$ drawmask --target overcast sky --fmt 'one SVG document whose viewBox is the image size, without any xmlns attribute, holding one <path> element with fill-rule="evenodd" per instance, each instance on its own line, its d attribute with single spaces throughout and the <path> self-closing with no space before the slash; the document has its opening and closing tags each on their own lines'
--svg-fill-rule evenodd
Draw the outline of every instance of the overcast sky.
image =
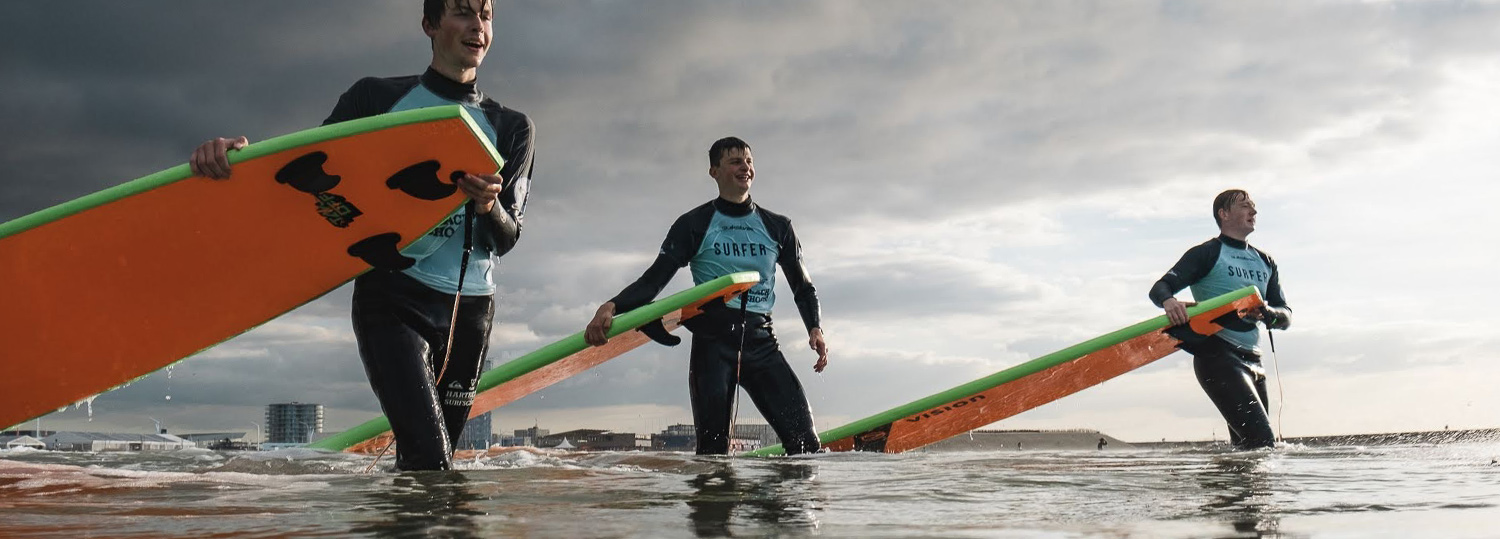
<svg viewBox="0 0 1500 539">
<path fill-rule="evenodd" d="M 535 0 L 500 3 L 480 85 L 493 99 L 529 114 L 538 126 L 538 155 L 524 237 L 502 262 L 491 358 L 500 363 L 582 328 L 595 307 L 640 274 L 676 216 L 715 196 L 705 150 L 718 137 L 737 134 L 755 147 L 757 202 L 793 219 L 822 301 L 832 364 L 818 376 L 788 289 L 775 312 L 784 350 L 804 380 L 820 431 L 933 393 L 1158 314 L 1145 291 L 1186 249 L 1216 234 L 1208 206 L 1224 188 L 1248 188 L 1261 210 L 1252 243 L 1276 257 L 1296 325 L 1279 337 L 1271 392 L 1285 436 L 1500 426 L 1500 316 L 1493 307 L 1500 181 L 1500 4 L 1468 2 L 756 1 Z M 316 126 L 355 79 L 419 73 L 431 59 L 417 1 L 121 2 L 0 2 L 0 221 L 6 221 L 184 162 L 193 147 L 211 136 L 247 135 L 253 142 Z M 271 402 L 317 402 L 327 406 L 327 431 L 342 430 L 379 412 L 354 349 L 347 286 L 240 337 L 94 401 L 92 407 L 47 415 L 42 428 L 146 432 L 156 417 L 174 432 L 253 429 Z M 651 345 L 498 411 L 496 432 L 531 426 L 651 431 L 689 419 L 685 350 Z M 991 428 L 1094 428 L 1128 441 L 1224 438 L 1224 425 L 1193 378 L 1190 358 L 1181 353 Z M 691 285 L 685 270 L 669 289 Z M 741 421 L 760 421 L 747 405 Z"/>
</svg>

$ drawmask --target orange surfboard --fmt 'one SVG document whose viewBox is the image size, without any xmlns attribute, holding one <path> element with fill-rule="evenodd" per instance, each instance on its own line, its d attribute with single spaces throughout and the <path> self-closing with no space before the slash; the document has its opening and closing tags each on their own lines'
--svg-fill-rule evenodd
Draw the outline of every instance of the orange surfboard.
<svg viewBox="0 0 1500 539">
<path fill-rule="evenodd" d="M 470 418 L 476 417 L 596 366 L 644 344 L 649 338 L 637 329 L 660 318 L 667 333 L 673 331 L 681 322 L 701 314 L 704 303 L 721 299 L 726 302 L 741 294 L 759 282 L 759 273 L 751 271 L 721 276 L 615 317 L 606 344 L 598 347 L 587 346 L 581 331 L 485 372 L 480 378 L 475 401 L 470 410 Z M 382 416 L 311 444 L 310 448 L 359 453 L 383 453 L 393 440 L 388 420 Z"/>
<path fill-rule="evenodd" d="M 1246 324 L 1240 315 L 1264 305 L 1253 287 L 1247 287 L 1190 307 L 1190 323 L 1170 328 L 1165 316 L 1156 317 L 928 397 L 819 434 L 827 451 L 905 452 L 979 428 L 1086 389 L 1164 357 L 1177 349 L 1183 339 L 1199 339 L 1216 333 L 1226 325 Z M 768 456 L 785 454 L 780 444 L 748 452 L 746 456 Z"/>
<path fill-rule="evenodd" d="M 0 380 L 0 427 L 17 424 L 146 375 L 268 321 L 338 287 L 374 265 L 398 267 L 411 263 L 397 251 L 425 234 L 466 200 L 450 179 L 455 172 L 494 173 L 503 161 L 464 109 L 457 105 L 399 112 L 316 128 L 254 144 L 229 154 L 234 176 L 224 181 L 194 177 L 185 164 L 0 225 Z"/>
</svg>

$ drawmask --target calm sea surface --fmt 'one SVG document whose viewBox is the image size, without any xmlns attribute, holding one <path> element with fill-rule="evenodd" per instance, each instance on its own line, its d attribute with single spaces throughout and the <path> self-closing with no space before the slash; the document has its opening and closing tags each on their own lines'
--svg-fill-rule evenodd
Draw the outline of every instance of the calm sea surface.
<svg viewBox="0 0 1500 539">
<path fill-rule="evenodd" d="M 363 473 L 372 459 L 297 450 L 259 453 L 219 453 L 197 450 L 162 453 L 85 454 L 22 450 L 0 452 L 0 537 L 693 537 L 697 536 L 972 537 L 1500 537 L 1500 441 L 1464 444 L 1279 448 L 1268 452 L 1181 450 L 1034 451 L 822 455 L 803 459 L 712 459 L 672 453 L 608 453 L 516 452 L 464 462 L 461 471 L 396 475 L 384 460 L 373 473 Z"/>
</svg>

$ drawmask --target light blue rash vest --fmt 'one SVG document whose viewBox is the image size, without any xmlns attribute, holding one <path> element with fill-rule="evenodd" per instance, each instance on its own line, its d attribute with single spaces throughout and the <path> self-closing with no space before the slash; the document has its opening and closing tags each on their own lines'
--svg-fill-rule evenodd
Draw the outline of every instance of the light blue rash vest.
<svg viewBox="0 0 1500 539">
<path fill-rule="evenodd" d="M 401 254 L 418 260 L 416 264 L 402 272 L 433 289 L 449 294 L 459 293 L 458 276 L 463 253 L 464 220 L 467 212 L 466 206 L 460 208 L 426 234 L 403 249 Z M 474 104 L 448 100 L 435 94 L 424 85 L 418 84 L 392 107 L 391 112 L 438 106 L 461 104 L 471 113 L 471 117 L 490 141 L 499 146 L 495 130 L 482 110 Z M 463 295 L 491 295 L 495 290 L 493 275 L 495 260 L 493 253 L 483 247 L 476 241 L 473 245 L 462 289 Z M 479 216 L 475 216 L 474 227 L 480 226 Z M 498 205 L 491 211 L 503 211 Z"/>
<path fill-rule="evenodd" d="M 767 230 L 757 208 L 746 215 L 736 217 L 719 212 L 714 213 L 696 255 L 691 258 L 690 269 L 695 284 L 701 284 L 723 275 L 744 271 L 758 271 L 761 280 L 742 296 L 749 300 L 745 310 L 765 314 L 771 313 L 775 299 L 774 291 L 776 276 L 775 265 L 780 255 L 778 243 Z M 726 304 L 731 308 L 739 309 L 743 298 L 737 297 Z"/>
<path fill-rule="evenodd" d="M 1239 289 L 1249 285 L 1255 286 L 1262 297 L 1268 297 L 1268 288 L 1273 269 L 1258 251 L 1247 245 L 1242 249 L 1219 241 L 1220 250 L 1218 258 L 1211 270 L 1199 280 L 1189 286 L 1195 301 L 1204 301 Z M 1258 328 L 1248 331 L 1239 331 L 1225 328 L 1217 334 L 1220 338 L 1240 348 L 1259 352 L 1258 344 L 1260 332 Z"/>
</svg>

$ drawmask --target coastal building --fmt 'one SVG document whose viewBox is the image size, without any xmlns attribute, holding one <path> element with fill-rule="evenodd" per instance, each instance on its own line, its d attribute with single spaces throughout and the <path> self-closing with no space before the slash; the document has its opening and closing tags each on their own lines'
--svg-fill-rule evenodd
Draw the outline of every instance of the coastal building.
<svg viewBox="0 0 1500 539">
<path fill-rule="evenodd" d="M 675 424 L 667 427 L 664 431 L 651 435 L 651 449 L 665 451 L 693 451 L 696 447 L 696 432 L 693 424 Z"/>
<path fill-rule="evenodd" d="M 196 447 L 193 442 L 168 433 L 154 434 L 106 433 L 59 431 L 39 439 L 47 450 L 58 451 L 110 452 L 119 451 L 160 451 L 186 449 Z"/>
<path fill-rule="evenodd" d="M 197 447 L 218 450 L 234 450 L 241 451 L 258 449 L 257 445 L 245 441 L 246 432 L 211 432 L 178 434 L 179 437 L 195 443 Z"/>
<path fill-rule="evenodd" d="M 736 424 L 732 426 L 731 439 L 752 439 L 756 440 L 757 448 L 781 444 L 780 440 L 770 425 L 766 424 Z"/>
<path fill-rule="evenodd" d="M 38 439 L 27 435 L 21 435 L 17 436 L 0 436 L 0 448 L 7 449 L 27 448 L 34 449 L 45 449 L 45 443 Z"/>
<path fill-rule="evenodd" d="M 535 447 L 539 445 L 539 440 L 543 437 L 549 436 L 550 431 L 547 429 L 540 429 L 537 425 L 530 428 L 515 430 L 513 437 L 502 437 L 500 444 L 504 446 L 524 446 Z"/>
<path fill-rule="evenodd" d="M 634 433 L 618 433 L 605 430 L 593 429 L 579 429 L 560 433 L 543 436 L 537 444 L 538 447 L 549 448 L 556 448 L 565 440 L 578 449 L 585 451 L 624 451 L 643 450 L 651 448 L 651 440 L 647 437 L 639 436 Z"/>
<path fill-rule="evenodd" d="M 266 414 L 266 424 L 268 432 L 267 444 L 305 444 L 313 441 L 314 435 L 323 432 L 324 411 L 322 404 L 292 402 L 272 404 L 268 406 Z"/>
</svg>

